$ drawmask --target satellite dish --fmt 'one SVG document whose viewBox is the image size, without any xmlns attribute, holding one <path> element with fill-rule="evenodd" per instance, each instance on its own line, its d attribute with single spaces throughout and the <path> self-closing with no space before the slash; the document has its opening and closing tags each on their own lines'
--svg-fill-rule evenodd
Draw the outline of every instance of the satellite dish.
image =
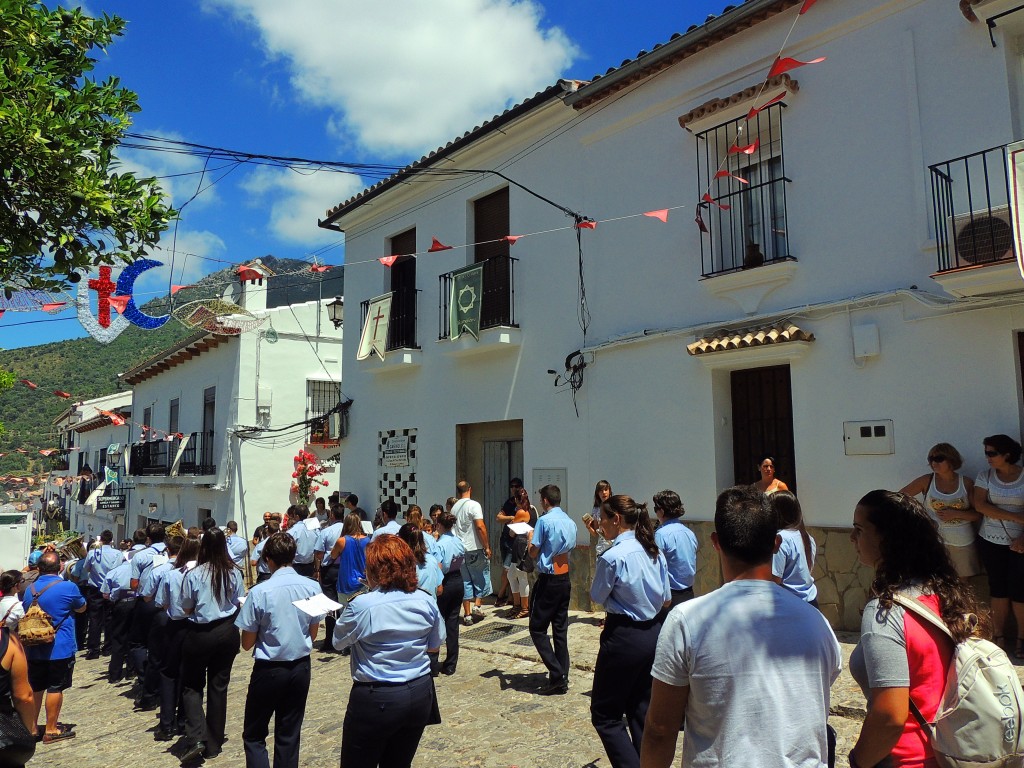
<svg viewBox="0 0 1024 768">
<path fill-rule="evenodd" d="M 244 306 L 242 301 L 244 294 L 243 286 L 239 282 L 231 281 L 225 288 L 222 294 L 222 298 L 226 301 L 242 306 Z"/>
</svg>

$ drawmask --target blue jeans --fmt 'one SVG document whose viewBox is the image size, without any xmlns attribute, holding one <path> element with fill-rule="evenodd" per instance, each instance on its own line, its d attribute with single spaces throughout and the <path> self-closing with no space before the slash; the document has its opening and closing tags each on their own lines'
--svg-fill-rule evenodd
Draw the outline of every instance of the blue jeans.
<svg viewBox="0 0 1024 768">
<path fill-rule="evenodd" d="M 490 595 L 489 580 L 489 562 L 486 557 L 483 549 L 466 551 L 464 560 L 461 570 L 465 587 L 464 600 L 472 600 Z"/>
</svg>

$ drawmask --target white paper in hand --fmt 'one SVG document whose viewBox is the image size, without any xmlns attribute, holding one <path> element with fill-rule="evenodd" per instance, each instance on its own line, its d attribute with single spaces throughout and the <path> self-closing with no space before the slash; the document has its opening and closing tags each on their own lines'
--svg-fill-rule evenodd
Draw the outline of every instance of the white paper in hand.
<svg viewBox="0 0 1024 768">
<path fill-rule="evenodd" d="M 154 567 L 159 566 L 165 564 L 169 562 L 169 557 L 166 555 L 156 554 L 152 560 L 152 564 Z"/>
<path fill-rule="evenodd" d="M 372 535 L 373 531 L 373 527 L 371 522 L 367 521 L 361 521 L 361 525 L 363 533 L 367 535 Z"/>
<path fill-rule="evenodd" d="M 343 605 L 329 598 L 321 593 L 311 597 L 293 602 L 295 606 L 308 615 L 313 618 L 321 617 L 327 614 L 342 609 Z"/>
<path fill-rule="evenodd" d="M 303 521 L 308 530 L 317 530 L 321 528 L 321 523 L 319 519 L 315 516 L 311 516 Z"/>
<path fill-rule="evenodd" d="M 511 523 L 508 527 L 514 534 L 519 535 L 527 534 L 533 530 L 532 526 L 525 522 L 521 522 L 519 523 Z"/>
</svg>

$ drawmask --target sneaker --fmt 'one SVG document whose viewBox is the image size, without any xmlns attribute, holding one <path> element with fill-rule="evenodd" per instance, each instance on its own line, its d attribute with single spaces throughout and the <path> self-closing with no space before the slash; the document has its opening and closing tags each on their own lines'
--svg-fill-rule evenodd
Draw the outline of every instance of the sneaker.
<svg viewBox="0 0 1024 768">
<path fill-rule="evenodd" d="M 481 606 L 473 606 L 471 613 L 472 617 L 479 619 L 483 619 L 485 616 L 484 612 Z"/>
<path fill-rule="evenodd" d="M 463 617 L 463 624 L 466 626 L 472 626 L 474 622 L 473 623 L 473 618 L 471 615 L 467 615 Z"/>
</svg>

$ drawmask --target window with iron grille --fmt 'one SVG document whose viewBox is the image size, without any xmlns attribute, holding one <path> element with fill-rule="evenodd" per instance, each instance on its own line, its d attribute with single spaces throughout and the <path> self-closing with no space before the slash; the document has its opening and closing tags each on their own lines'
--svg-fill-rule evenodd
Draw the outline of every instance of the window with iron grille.
<svg viewBox="0 0 1024 768">
<path fill-rule="evenodd" d="M 336 445 L 345 435 L 345 414 L 340 413 L 341 399 L 341 388 L 337 382 L 318 380 L 307 380 L 307 391 L 306 420 L 310 423 L 307 443 L 313 445 Z"/>
<path fill-rule="evenodd" d="M 705 277 L 790 259 L 786 199 L 786 178 L 783 147 L 782 111 L 786 104 L 778 103 L 761 111 L 749 120 L 744 116 L 697 134 L 698 185 L 700 196 L 707 191 L 711 199 L 702 201 L 700 213 L 706 229 L 701 238 L 702 273 Z"/>
<path fill-rule="evenodd" d="M 170 400 L 169 407 L 168 432 L 173 435 L 179 432 L 179 398 Z"/>
</svg>

